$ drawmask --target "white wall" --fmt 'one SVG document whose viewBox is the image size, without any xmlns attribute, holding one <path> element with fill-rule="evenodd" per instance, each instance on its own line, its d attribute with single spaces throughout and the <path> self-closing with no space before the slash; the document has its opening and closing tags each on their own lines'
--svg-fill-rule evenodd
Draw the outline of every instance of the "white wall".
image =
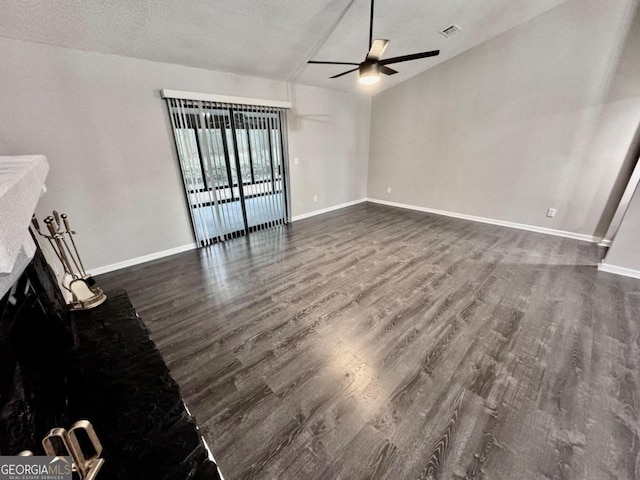
<svg viewBox="0 0 640 480">
<path fill-rule="evenodd" d="M 365 198 L 367 174 L 371 105 L 370 97 L 366 99 L 352 94 L 313 87 L 296 85 L 291 98 L 295 106 L 289 117 L 290 174 L 293 194 L 296 201 L 292 201 L 294 216 L 348 202 Z M 296 157 L 300 160 L 297 166 L 293 163 Z M 313 195 L 319 196 L 317 202 L 313 202 Z"/>
<path fill-rule="evenodd" d="M 640 273 L 640 189 L 636 185 L 629 184 L 629 192 L 633 193 L 631 199 L 625 198 L 620 207 L 623 217 L 602 265 L 602 269 L 638 277 Z M 619 67 L 611 89 L 611 99 L 622 100 L 635 97 L 640 97 L 640 61 L 638 52 L 640 52 L 640 8 L 636 13 Z M 630 167 L 637 161 L 640 154 L 640 125 L 639 123 L 634 142 L 628 156 Z M 632 179 L 637 182 L 640 165 L 636 165 Z"/>
<path fill-rule="evenodd" d="M 605 270 L 613 268 L 614 272 L 640 277 L 640 189 L 636 189 L 623 220 L 603 262 L 603 266 Z M 623 271 L 616 271 L 621 268 Z"/>
<path fill-rule="evenodd" d="M 282 100 L 293 100 L 295 109 L 289 120 L 290 158 L 300 157 L 301 165 L 291 166 L 293 215 L 298 215 L 329 206 L 365 197 L 370 109 L 369 97 L 256 78 L 0 38 L 0 155 L 44 154 L 51 166 L 47 183 L 48 193 L 41 199 L 37 212 L 40 218 L 55 209 L 69 214 L 87 268 L 99 267 L 182 246 L 193 242 L 166 106 L 158 92 L 163 88 Z M 318 203 L 309 202 L 314 193 L 319 196 Z"/>
<path fill-rule="evenodd" d="M 624 183 L 625 156 L 640 120 L 640 99 L 636 91 L 612 96 L 609 92 L 623 48 L 625 35 L 635 1 L 570 0 L 556 8 L 374 97 L 372 109 L 368 196 L 377 199 L 596 236 L 604 234 Z M 558 209 L 555 219 L 544 217 L 549 206 Z M 386 186 L 392 187 L 392 194 L 386 194 Z M 636 51 L 635 65 L 640 62 Z"/>
</svg>

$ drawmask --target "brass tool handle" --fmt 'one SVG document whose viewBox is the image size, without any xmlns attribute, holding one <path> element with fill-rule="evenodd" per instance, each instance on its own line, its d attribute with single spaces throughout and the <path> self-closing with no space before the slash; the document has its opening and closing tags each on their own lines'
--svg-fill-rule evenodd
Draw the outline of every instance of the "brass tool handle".
<svg viewBox="0 0 640 480">
<path fill-rule="evenodd" d="M 57 231 L 53 223 L 54 221 L 53 217 L 47 217 L 45 220 L 45 224 L 47 227 L 49 231 L 51 236 L 54 237 L 57 235 Z"/>
<path fill-rule="evenodd" d="M 77 456 L 77 466 L 82 476 L 83 480 L 93 480 L 104 463 L 104 459 L 100 458 L 103 448 L 91 423 L 87 420 L 80 420 L 74 424 L 68 433 L 70 445 Z M 87 437 L 91 445 L 92 451 L 85 450 L 89 446 L 85 443 L 81 444 L 78 438 L 79 434 Z"/>
<path fill-rule="evenodd" d="M 74 470 L 79 476 L 81 480 L 92 480 L 96 479 L 98 473 L 104 463 L 104 459 L 100 458 L 102 451 L 102 446 L 92 425 L 88 420 L 80 420 L 74 424 L 70 430 L 68 431 L 63 428 L 55 428 L 51 430 L 47 436 L 43 439 L 42 444 L 47 455 L 54 456 L 70 456 L 73 461 Z M 83 450 L 83 445 L 88 448 L 88 444 L 81 443 L 78 438 L 78 434 L 84 435 L 88 438 L 92 450 L 88 451 Z"/>
<path fill-rule="evenodd" d="M 62 214 L 61 217 L 64 223 L 66 231 L 71 234 L 72 233 L 70 227 L 67 215 L 66 214 Z"/>
</svg>

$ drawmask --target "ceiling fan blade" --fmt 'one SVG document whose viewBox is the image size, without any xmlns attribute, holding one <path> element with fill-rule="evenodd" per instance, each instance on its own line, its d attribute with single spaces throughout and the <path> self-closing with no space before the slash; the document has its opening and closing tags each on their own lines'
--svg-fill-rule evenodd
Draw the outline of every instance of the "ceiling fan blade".
<svg viewBox="0 0 640 480">
<path fill-rule="evenodd" d="M 380 72 L 386 75 L 392 75 L 398 73 L 396 70 L 390 68 L 383 65 L 381 65 L 380 68 Z"/>
<path fill-rule="evenodd" d="M 423 52 L 419 53 L 401 56 L 385 59 L 378 62 L 381 65 L 385 65 L 402 62 L 414 60 L 428 57 L 437 56 L 440 52 L 438 49 L 433 51 Z"/>
<path fill-rule="evenodd" d="M 380 60 L 386 49 L 390 41 L 386 39 L 376 39 L 373 43 L 366 57 L 366 61 L 376 61 Z"/>
<path fill-rule="evenodd" d="M 359 65 L 359 63 L 347 62 L 342 62 L 322 61 L 316 61 L 310 60 L 306 63 L 311 64 L 319 64 L 338 65 Z"/>
<path fill-rule="evenodd" d="M 329 78 L 332 79 L 337 78 L 347 74 L 358 70 L 358 68 L 354 68 L 354 69 L 349 70 L 333 76 Z"/>
</svg>

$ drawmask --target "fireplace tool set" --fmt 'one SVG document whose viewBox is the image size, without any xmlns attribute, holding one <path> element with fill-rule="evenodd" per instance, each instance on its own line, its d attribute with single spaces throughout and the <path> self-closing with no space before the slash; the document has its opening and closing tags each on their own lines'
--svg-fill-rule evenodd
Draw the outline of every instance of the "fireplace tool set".
<svg viewBox="0 0 640 480">
<path fill-rule="evenodd" d="M 60 282 L 63 288 L 72 294 L 70 305 L 72 310 L 85 310 L 93 308 L 101 304 L 106 300 L 106 296 L 100 288 L 96 286 L 91 275 L 86 273 L 78 252 L 73 236 L 77 233 L 71 230 L 67 214 L 60 214 L 54 210 L 53 215 L 45 218 L 44 223 L 48 232 L 42 232 L 38 221 L 34 216 L 32 220 L 32 224 L 39 235 L 47 239 L 56 255 L 64 268 L 65 274 Z"/>
</svg>

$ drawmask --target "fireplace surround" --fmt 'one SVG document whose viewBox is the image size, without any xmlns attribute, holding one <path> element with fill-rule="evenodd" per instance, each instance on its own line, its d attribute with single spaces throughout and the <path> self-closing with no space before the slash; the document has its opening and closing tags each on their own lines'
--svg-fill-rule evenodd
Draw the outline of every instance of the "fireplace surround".
<svg viewBox="0 0 640 480">
<path fill-rule="evenodd" d="M 143 322 L 138 316 L 125 291 L 107 292 L 108 300 L 92 310 L 71 312 L 66 305 L 56 277 L 42 251 L 33 241 L 28 226 L 42 191 L 49 164 L 43 156 L 0 157 L 0 455 L 7 456 L 29 450 L 38 455 L 44 455 L 42 440 L 54 428 L 68 428 L 80 419 L 91 422 L 102 444 L 104 464 L 98 474 L 97 479 L 170 480 L 174 479 L 217 480 L 221 477 L 195 422 L 184 404 L 179 390 Z"/>
<path fill-rule="evenodd" d="M 14 455 L 26 449 L 44 455 L 41 440 L 53 427 L 67 427 L 81 419 L 88 419 L 93 425 L 103 445 L 105 463 L 97 478 L 140 479 L 220 479 L 219 474 L 193 418 L 185 407 L 178 387 L 124 290 L 108 292 L 108 300 L 94 310 L 68 313 L 43 254 L 38 250 L 24 272 L 0 302 L 0 455 Z"/>
</svg>

